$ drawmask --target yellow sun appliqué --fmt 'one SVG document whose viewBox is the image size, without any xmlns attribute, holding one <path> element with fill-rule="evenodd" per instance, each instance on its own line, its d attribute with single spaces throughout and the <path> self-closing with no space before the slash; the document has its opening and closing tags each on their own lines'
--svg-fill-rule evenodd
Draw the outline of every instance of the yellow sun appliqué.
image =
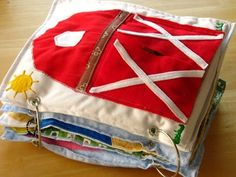
<svg viewBox="0 0 236 177">
<path fill-rule="evenodd" d="M 8 81 L 8 85 L 10 85 L 10 87 L 6 89 L 6 91 L 13 90 L 15 92 L 14 97 L 15 98 L 18 93 L 20 93 L 24 94 L 26 100 L 28 97 L 26 92 L 29 91 L 33 92 L 35 94 L 37 93 L 31 88 L 33 84 L 33 83 L 37 83 L 40 81 L 34 81 L 32 77 L 33 72 L 32 71 L 29 75 L 25 72 L 27 71 L 23 71 L 23 73 L 19 75 L 13 77 L 15 78 L 9 82 Z"/>
</svg>

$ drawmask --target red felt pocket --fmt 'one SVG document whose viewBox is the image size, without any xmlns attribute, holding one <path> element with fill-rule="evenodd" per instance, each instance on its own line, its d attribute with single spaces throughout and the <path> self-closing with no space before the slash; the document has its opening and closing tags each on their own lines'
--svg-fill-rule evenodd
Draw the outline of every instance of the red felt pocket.
<svg viewBox="0 0 236 177">
<path fill-rule="evenodd" d="M 155 74 L 177 71 L 188 71 L 196 70 L 200 71 L 203 69 L 198 65 L 175 46 L 168 40 L 139 36 L 131 35 L 118 32 L 115 32 L 106 47 L 103 54 L 100 59 L 88 88 L 87 92 L 95 96 L 128 106 L 144 110 L 150 112 L 178 121 L 180 120 L 159 97 L 152 92 L 144 83 L 118 88 L 108 90 L 104 91 L 94 92 L 94 88 L 102 87 L 129 79 L 138 77 L 122 58 L 114 46 L 114 42 L 118 39 L 135 63 L 149 76 Z M 190 117 L 201 85 L 202 79 L 201 77 L 185 77 L 181 78 L 178 78 L 154 82 L 176 105 L 184 114 L 188 118 Z M 194 52 L 201 56 L 209 65 L 216 51 L 220 44 L 221 39 L 216 40 L 191 40 L 183 41 L 181 42 Z M 166 21 L 161 21 L 161 26 L 174 36 L 181 35 L 216 35 L 221 34 L 218 32 L 201 28 L 191 27 L 187 25 L 182 25 Z M 131 16 L 119 29 L 140 32 L 154 33 L 154 30 L 144 25 L 134 21 Z M 156 34 L 161 34 L 157 30 Z"/>
<path fill-rule="evenodd" d="M 118 30 L 112 36 L 108 42 L 101 56 L 86 90 L 87 94 L 108 100 L 131 107 L 141 109 L 150 112 L 178 121 L 180 121 L 178 117 L 173 112 L 163 101 L 159 96 L 154 94 L 146 84 L 142 83 L 138 84 L 102 92 L 91 92 L 91 89 L 112 83 L 133 78 L 139 79 L 135 73 L 122 58 L 114 46 L 115 40 L 119 40 L 137 66 L 139 66 L 148 77 L 155 74 L 178 71 L 201 70 L 203 69 L 188 56 L 175 46 L 170 40 L 131 35 L 122 33 Z M 33 54 L 34 64 L 37 69 L 45 73 L 52 78 L 73 89 L 75 89 L 79 82 L 94 47 L 105 29 L 114 19 L 119 14 L 120 10 L 109 10 L 105 11 L 99 11 L 78 13 L 60 22 L 53 28 L 48 30 L 33 41 Z M 159 81 L 153 83 L 159 88 L 170 98 L 188 119 L 190 116 L 201 85 L 202 77 L 187 78 L 178 78 Z M 140 16 L 145 20 L 159 25 L 167 31 L 173 36 L 196 35 L 209 35 L 216 36 L 223 33 L 217 31 L 180 24 L 161 19 Z M 184 40 L 180 42 L 184 45 L 203 58 L 206 63 L 210 64 L 214 55 L 222 40 L 221 38 L 214 40 Z M 54 37 L 68 31 L 85 31 L 84 35 L 77 45 L 73 47 L 62 47 L 55 45 Z M 141 23 L 134 19 L 134 14 L 132 13 L 118 29 L 146 33 L 151 33 L 162 34 L 161 32 L 147 25 Z"/>
</svg>

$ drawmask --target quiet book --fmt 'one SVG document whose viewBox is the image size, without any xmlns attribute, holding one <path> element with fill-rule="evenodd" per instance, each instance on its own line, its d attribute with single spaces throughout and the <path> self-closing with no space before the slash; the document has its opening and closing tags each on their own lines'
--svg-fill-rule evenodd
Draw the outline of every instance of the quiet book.
<svg viewBox="0 0 236 177">
<path fill-rule="evenodd" d="M 125 2 L 104 0 L 55 0 L 45 21 L 28 40 L 9 70 L 1 84 L 0 91 L 0 99 L 2 103 L 0 123 L 5 128 L 1 138 L 12 141 L 32 142 L 36 147 L 43 147 L 59 155 L 71 159 L 93 164 L 108 166 L 138 168 L 144 169 L 155 168 L 160 175 L 166 177 L 164 169 L 173 172 L 172 176 L 179 174 L 185 177 L 197 177 L 204 149 L 203 143 L 210 125 L 213 119 L 226 85 L 225 81 L 219 78 L 219 73 L 226 49 L 234 27 L 234 23 L 212 18 L 201 18 L 186 16 L 177 16 L 142 6 Z"/>
</svg>

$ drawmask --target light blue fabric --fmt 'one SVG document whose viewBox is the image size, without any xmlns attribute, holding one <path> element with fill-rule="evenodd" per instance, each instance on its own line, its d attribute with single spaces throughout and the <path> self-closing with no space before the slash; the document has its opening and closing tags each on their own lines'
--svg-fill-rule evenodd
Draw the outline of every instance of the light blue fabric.
<svg viewBox="0 0 236 177">
<path fill-rule="evenodd" d="M 42 142 L 43 146 L 47 149 L 60 155 L 62 155 L 68 158 L 88 163 L 109 166 L 118 166 L 122 167 L 139 168 L 145 169 L 149 168 L 152 163 L 152 160 L 147 159 L 143 160 L 128 156 L 119 154 L 119 153 L 109 151 L 101 150 L 97 152 L 95 151 L 73 151 L 59 146 L 48 144 L 44 142 Z M 17 134 L 13 131 L 8 128 L 6 128 L 1 138 L 6 140 L 13 141 L 19 141 L 30 142 L 35 138 L 31 137 L 25 137 L 27 136 Z"/>
<path fill-rule="evenodd" d="M 81 127 L 87 128 L 91 130 L 96 131 L 102 134 L 118 137 L 122 139 L 133 141 L 137 141 L 143 144 L 144 147 L 149 150 L 154 150 L 164 158 L 168 160 L 171 164 L 176 164 L 176 154 L 175 150 L 171 147 L 163 144 L 157 143 L 146 138 L 141 136 L 135 135 L 132 134 L 119 128 L 114 127 L 104 124 L 93 121 L 83 118 L 70 116 L 62 114 L 54 113 L 48 113 L 42 112 L 44 113 L 40 113 L 41 123 L 42 126 L 44 121 L 44 120 L 53 119 L 61 121 L 70 124 L 74 125 L 78 125 Z M 29 110 L 10 105 L 3 105 L 2 110 L 2 111 L 9 112 L 19 112 L 23 113 L 28 114 L 33 117 L 33 112 Z M 180 153 L 181 157 L 181 166 L 183 166 L 187 165 L 191 156 L 191 153 L 181 151 Z"/>
<path fill-rule="evenodd" d="M 55 153 L 66 157 L 71 159 L 80 161 L 93 164 L 96 164 L 108 166 L 117 166 L 122 167 L 137 168 L 146 169 L 151 167 L 154 163 L 154 161 L 149 159 L 142 160 L 140 159 L 124 155 L 122 155 L 116 152 L 114 152 L 102 150 L 98 152 L 82 151 L 73 151 L 59 146 L 48 144 L 44 142 L 43 143 L 43 147 Z M 181 166 L 180 171 L 181 174 L 186 177 L 196 177 L 197 172 L 200 165 L 203 152 L 203 146 L 201 146 L 198 151 L 196 157 L 193 162 L 190 166 Z M 7 128 L 6 128 L 4 133 L 2 136 L 3 139 L 11 140 L 12 141 L 22 141 L 29 142 L 34 139 L 33 138 L 22 135 L 17 134 L 13 131 Z M 156 162 L 156 163 L 162 166 L 166 169 L 170 171 L 175 171 L 176 166 L 169 164 L 164 163 L 157 161 Z"/>
<path fill-rule="evenodd" d="M 150 146 L 150 140 L 144 137 L 131 134 L 121 129 L 103 124 L 83 118 L 75 117 L 61 114 L 53 113 L 40 113 L 41 124 L 42 128 L 53 125 L 53 120 L 64 122 L 71 125 L 76 126 L 93 131 L 98 133 L 103 134 L 109 137 L 115 136 L 126 140 L 135 141 L 142 143 L 145 148 L 150 150 L 154 150 L 161 156 L 168 160 L 170 162 L 162 161 L 157 159 L 151 158 L 142 159 L 135 157 L 129 156 L 115 152 L 108 151 L 104 150 L 97 152 L 73 151 L 59 146 L 48 144 L 43 141 L 43 146 L 49 150 L 58 154 L 66 157 L 72 159 L 94 164 L 98 164 L 108 166 L 130 167 L 146 169 L 156 164 L 160 165 L 164 168 L 170 171 L 175 171 L 176 167 L 176 160 L 175 151 L 173 148 L 160 143 L 152 142 L 153 146 Z M 208 130 L 217 110 L 217 106 L 221 97 L 223 93 L 223 89 L 219 89 L 213 101 L 213 103 L 208 120 L 204 136 L 196 153 L 195 157 L 189 165 L 189 160 L 191 156 L 191 152 L 180 152 L 181 164 L 180 169 L 180 173 L 185 177 L 196 177 L 198 173 L 200 166 L 204 150 L 203 142 L 207 134 Z M 32 138 L 17 134 L 13 131 L 7 128 L 1 138 L 16 141 L 25 141 L 27 142 L 32 140 Z M 6 112 L 19 112 L 27 114 L 33 116 L 33 112 L 29 110 L 10 105 L 3 105 L 1 109 Z"/>
<path fill-rule="evenodd" d="M 155 149 L 157 152 L 159 154 L 170 161 L 170 163 L 163 162 L 158 160 L 154 160 L 147 159 L 143 160 L 132 157 L 125 156 L 115 152 L 104 151 L 95 153 L 96 152 L 89 152 L 87 155 L 95 154 L 91 156 L 87 156 L 83 153 L 76 151 L 72 151 L 65 148 L 54 145 L 43 143 L 43 146 L 49 150 L 66 157 L 72 159 L 94 164 L 105 165 L 110 166 L 131 167 L 135 167 L 139 168 L 146 169 L 150 167 L 155 163 L 160 165 L 166 169 L 170 171 L 175 171 L 176 167 L 175 162 L 176 157 L 174 149 L 168 146 L 156 142 L 154 147 L 150 147 L 150 140 L 140 136 L 133 135 L 123 130 L 105 125 L 102 125 L 92 121 L 86 119 L 75 117 L 69 117 L 65 115 L 52 113 L 40 113 L 41 122 L 47 121 L 49 119 L 55 119 L 63 121 L 68 122 L 92 129 L 108 135 L 122 138 L 128 140 L 141 142 L 145 147 L 151 149 Z M 197 153 L 196 157 L 190 165 L 181 163 L 181 165 L 180 172 L 183 176 L 188 177 L 195 177 L 198 171 L 202 157 L 203 151 L 203 146 L 201 145 Z M 4 139 L 14 140 L 21 141 L 30 141 L 33 139 L 20 135 L 18 135 L 12 131 L 7 128 L 3 136 Z M 21 108 L 15 107 L 8 105 L 6 105 L 1 108 L 5 111 L 29 113 L 29 111 Z M 192 153 L 180 152 L 181 162 L 184 160 L 187 162 Z M 43 123 L 40 124 L 43 125 Z"/>
<path fill-rule="evenodd" d="M 22 135 L 17 134 L 13 131 L 10 129 L 6 127 L 5 126 L 3 134 L 1 135 L 1 139 L 6 140 L 20 142 L 30 142 L 34 139 L 33 137 L 29 137 Z"/>
</svg>

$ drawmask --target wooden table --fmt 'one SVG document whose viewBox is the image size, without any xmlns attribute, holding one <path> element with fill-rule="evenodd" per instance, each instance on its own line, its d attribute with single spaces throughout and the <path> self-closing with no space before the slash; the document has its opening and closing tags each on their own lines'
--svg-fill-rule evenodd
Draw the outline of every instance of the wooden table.
<svg viewBox="0 0 236 177">
<path fill-rule="evenodd" d="M 113 168 L 97 166 L 73 161 L 56 155 L 44 149 L 40 149 L 36 148 L 30 144 L 24 143 L 13 143 L 4 141 L 0 141 L 0 177 L 81 177 L 85 176 L 88 177 L 103 176 L 101 177 L 119 176 L 128 177 L 133 176 L 137 177 L 146 176 L 159 176 L 154 169 L 145 170 L 135 169 Z M 205 154 L 200 170 L 200 177 L 231 177 L 236 176 L 235 172 L 236 168 L 236 70 L 236 36 L 234 35 L 228 48 L 223 65 L 220 76 L 227 81 L 227 88 L 217 114 L 217 116 L 211 128 L 205 143 L 206 147 Z M 48 0 L 33 1 L 31 0 L 0 0 L 0 82 L 14 59 L 26 41 L 37 28 L 41 25 L 46 16 L 52 2 Z M 126 1 L 137 3 L 178 15 L 187 15 L 203 17 L 214 17 L 232 21 L 236 21 L 236 0 L 197 0 L 193 1 L 183 0 L 174 0 L 170 1 L 162 0 L 128 0 Z"/>
</svg>

